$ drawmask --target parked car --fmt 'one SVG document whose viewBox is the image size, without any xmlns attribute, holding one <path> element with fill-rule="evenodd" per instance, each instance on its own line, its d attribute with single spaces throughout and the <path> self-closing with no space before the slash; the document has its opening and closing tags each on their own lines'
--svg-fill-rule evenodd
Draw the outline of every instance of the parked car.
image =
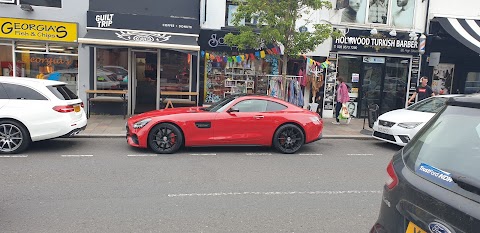
<svg viewBox="0 0 480 233">
<path fill-rule="evenodd" d="M 72 136 L 86 128 L 87 120 L 82 101 L 70 90 L 66 87 L 66 83 L 62 82 L 48 80 L 27 78 L 0 77 L 0 153 L 19 153 L 25 150 L 31 142 L 61 137 L 67 137 Z"/>
<path fill-rule="evenodd" d="M 446 102 L 446 107 L 431 119 L 406 146 L 394 155 L 386 170 L 388 175 L 383 191 L 382 200 L 378 219 L 372 228 L 370 233 L 441 233 L 479 232 L 480 224 L 480 95 L 453 97 Z"/>
<path fill-rule="evenodd" d="M 242 145 L 274 147 L 283 153 L 296 153 L 304 144 L 313 142 L 321 138 L 323 126 L 323 122 L 318 114 L 298 107 L 279 99 L 267 96 L 251 95 L 231 95 L 207 108 L 197 107 L 172 108 L 148 112 L 131 117 L 127 123 L 127 140 L 129 145 L 141 148 L 149 148 L 158 153 L 174 153 L 182 146 L 189 147 L 204 146 L 233 146 Z"/>
<path fill-rule="evenodd" d="M 406 108 L 390 111 L 379 116 L 376 122 L 374 122 L 373 129 L 373 137 L 377 139 L 395 144 L 401 146 L 405 146 L 426 123 L 438 112 L 445 106 L 445 103 L 448 99 L 460 95 L 440 95 L 425 99 Z"/>
</svg>

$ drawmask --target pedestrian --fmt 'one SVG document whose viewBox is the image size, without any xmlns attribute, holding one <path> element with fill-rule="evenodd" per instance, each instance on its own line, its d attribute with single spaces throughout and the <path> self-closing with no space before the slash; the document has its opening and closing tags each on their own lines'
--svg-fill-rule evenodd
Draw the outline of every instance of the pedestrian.
<svg viewBox="0 0 480 233">
<path fill-rule="evenodd" d="M 331 123 L 335 124 L 340 124 L 340 111 L 342 110 L 343 104 L 349 102 L 350 99 L 347 86 L 344 81 L 345 80 L 341 77 L 337 77 L 337 84 L 338 82 L 337 88 L 337 92 L 336 115 L 335 113 L 336 121 Z M 347 124 L 349 124 L 352 117 L 348 117 L 347 120 Z"/>
<path fill-rule="evenodd" d="M 418 101 L 420 101 L 432 96 L 436 95 L 435 94 L 430 86 L 426 85 L 428 84 L 428 78 L 424 76 L 420 79 L 421 86 L 417 86 L 416 90 L 408 101 L 409 106 L 418 94 Z"/>
</svg>

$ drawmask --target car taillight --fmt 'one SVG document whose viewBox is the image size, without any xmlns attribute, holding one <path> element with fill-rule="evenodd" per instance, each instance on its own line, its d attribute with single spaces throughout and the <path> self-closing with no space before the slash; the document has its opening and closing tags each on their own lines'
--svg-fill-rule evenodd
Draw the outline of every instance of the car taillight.
<svg viewBox="0 0 480 233">
<path fill-rule="evenodd" d="M 394 170 L 393 165 L 393 161 L 390 161 L 390 162 L 387 167 L 387 172 L 388 176 L 386 182 L 387 187 L 391 190 L 392 189 L 398 184 L 398 178 Z"/>
<path fill-rule="evenodd" d="M 81 107 L 84 108 L 84 104 L 85 103 L 81 102 Z"/>
<path fill-rule="evenodd" d="M 53 111 L 54 110 L 58 112 L 63 113 L 74 112 L 74 107 L 71 105 L 68 105 L 64 106 L 57 106 L 53 107 Z"/>
</svg>

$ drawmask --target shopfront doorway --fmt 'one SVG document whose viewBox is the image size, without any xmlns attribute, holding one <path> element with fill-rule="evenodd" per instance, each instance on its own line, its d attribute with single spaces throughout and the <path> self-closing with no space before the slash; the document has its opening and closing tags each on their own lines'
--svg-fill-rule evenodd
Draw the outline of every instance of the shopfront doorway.
<svg viewBox="0 0 480 233">
<path fill-rule="evenodd" d="M 368 113 L 368 106 L 371 104 L 377 104 L 379 107 L 379 113 L 381 114 L 392 110 L 404 108 L 406 103 L 410 62 L 410 58 L 390 57 L 383 57 L 340 55 L 338 67 L 339 75 L 345 78 L 347 84 L 350 88 L 350 95 L 353 106 L 358 106 L 356 117 L 366 117 Z"/>
<path fill-rule="evenodd" d="M 131 70 L 132 78 L 132 96 L 133 110 L 134 114 L 140 113 L 153 110 L 158 109 L 159 91 L 160 90 L 159 83 L 159 69 L 160 65 L 159 52 L 156 50 L 149 51 L 149 50 L 142 51 L 132 50 L 132 65 L 131 63 L 132 71 Z"/>
</svg>

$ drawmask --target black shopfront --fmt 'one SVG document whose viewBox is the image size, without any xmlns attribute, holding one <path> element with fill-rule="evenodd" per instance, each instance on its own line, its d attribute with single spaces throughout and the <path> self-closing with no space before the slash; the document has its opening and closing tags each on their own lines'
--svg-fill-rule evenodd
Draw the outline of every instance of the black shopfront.
<svg viewBox="0 0 480 233">
<path fill-rule="evenodd" d="M 127 92 L 128 108 L 127 113 L 134 114 L 162 108 L 161 92 L 198 92 L 198 59 L 200 47 L 198 43 L 199 30 L 199 3 L 186 0 L 168 1 L 127 1 L 123 0 L 114 2 L 103 0 L 90 0 L 90 9 L 87 13 L 87 33 L 84 38 L 79 38 L 79 43 L 90 48 L 90 62 L 88 71 L 90 78 L 90 90 L 122 90 Z M 119 112 L 119 107 L 113 107 L 113 103 L 98 103 L 93 112 Z M 198 96 L 172 96 L 181 99 L 188 98 L 188 101 L 198 102 Z"/>
<path fill-rule="evenodd" d="M 350 29 L 344 37 L 334 39 L 330 59 L 332 63 L 334 75 L 327 75 L 325 101 L 330 100 L 334 103 L 335 83 L 327 79 L 332 79 L 340 76 L 345 80 L 350 91 L 350 103 L 348 103 L 350 113 L 355 117 L 363 118 L 367 116 L 368 106 L 374 104 L 379 105 L 379 113 L 384 113 L 392 110 L 406 107 L 407 98 L 412 94 L 416 87 L 421 63 L 418 50 L 418 38 L 412 37 L 407 33 L 399 33 L 395 36 L 391 36 L 388 32 L 379 31 L 376 35 L 371 35 L 370 31 Z M 330 110 L 335 107 L 329 106 Z"/>
</svg>

